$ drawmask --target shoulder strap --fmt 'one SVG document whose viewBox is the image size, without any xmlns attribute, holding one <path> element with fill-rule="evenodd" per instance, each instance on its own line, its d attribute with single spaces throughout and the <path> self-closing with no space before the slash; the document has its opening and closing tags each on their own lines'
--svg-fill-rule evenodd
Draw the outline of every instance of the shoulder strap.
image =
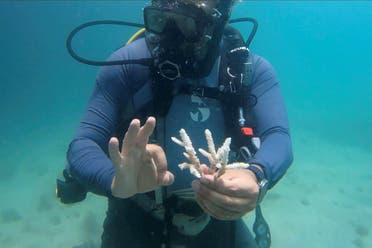
<svg viewBox="0 0 372 248">
<path fill-rule="evenodd" d="M 219 89 L 223 89 L 223 97 L 221 100 L 224 108 L 225 124 L 225 132 L 227 136 L 232 137 L 232 142 L 231 146 L 232 150 L 238 150 L 241 146 L 246 145 L 247 141 L 242 136 L 241 129 L 247 127 L 253 128 L 254 124 L 251 116 L 250 109 L 256 104 L 256 98 L 250 94 L 252 78 L 252 58 L 242 36 L 239 31 L 229 26 L 225 30 L 223 42 L 223 51 L 221 57 L 221 62 L 219 78 Z"/>
</svg>

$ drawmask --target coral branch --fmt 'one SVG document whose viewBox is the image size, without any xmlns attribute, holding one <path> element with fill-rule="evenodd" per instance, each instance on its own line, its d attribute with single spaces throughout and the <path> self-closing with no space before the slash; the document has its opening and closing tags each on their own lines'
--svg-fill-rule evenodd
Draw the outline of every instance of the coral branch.
<svg viewBox="0 0 372 248">
<path fill-rule="evenodd" d="M 179 131 L 181 138 L 181 140 L 178 139 L 174 137 L 171 137 L 172 141 L 181 146 L 184 147 L 186 152 L 183 153 L 186 158 L 191 163 L 183 163 L 178 166 L 182 169 L 188 168 L 190 171 L 190 173 L 199 178 L 203 175 L 203 174 L 200 168 L 200 161 L 196 154 L 195 150 L 192 144 L 191 140 L 184 129 L 182 129 Z"/>
<path fill-rule="evenodd" d="M 198 150 L 202 155 L 208 159 L 209 163 L 209 174 L 213 174 L 217 177 L 221 176 L 225 171 L 227 169 L 232 169 L 245 168 L 249 167 L 249 163 L 236 163 L 228 164 L 229 153 L 230 151 L 231 138 L 226 138 L 222 146 L 218 148 L 217 153 L 215 147 L 215 146 L 211 132 L 206 128 L 205 135 L 208 146 L 208 152 L 203 149 L 199 148 Z M 189 169 L 190 173 L 195 176 L 199 178 L 203 175 L 200 166 L 200 161 L 196 154 L 195 150 L 192 144 L 191 140 L 184 129 L 179 130 L 181 140 L 171 136 L 172 141 L 181 146 L 185 148 L 186 152 L 182 153 L 189 162 L 189 163 L 184 162 L 184 163 L 179 164 L 179 168 L 184 169 Z"/>
</svg>

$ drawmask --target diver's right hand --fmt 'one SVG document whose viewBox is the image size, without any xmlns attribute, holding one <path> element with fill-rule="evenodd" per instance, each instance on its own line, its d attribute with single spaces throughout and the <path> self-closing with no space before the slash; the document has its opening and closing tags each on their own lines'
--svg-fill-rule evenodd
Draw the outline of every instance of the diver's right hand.
<svg viewBox="0 0 372 248">
<path fill-rule="evenodd" d="M 112 195 L 121 198 L 127 198 L 137 193 L 142 193 L 154 190 L 163 185 L 168 185 L 172 184 L 174 180 L 174 176 L 171 172 L 167 171 L 167 162 L 165 154 L 163 150 L 160 146 L 153 144 L 148 144 L 148 140 L 154 129 L 156 121 L 154 117 L 149 117 L 144 125 L 141 128 L 139 119 L 132 120 L 123 140 L 122 148 L 119 152 L 119 143 L 117 138 L 113 137 L 110 139 L 109 146 L 109 153 L 115 170 L 115 174 L 111 185 Z"/>
</svg>

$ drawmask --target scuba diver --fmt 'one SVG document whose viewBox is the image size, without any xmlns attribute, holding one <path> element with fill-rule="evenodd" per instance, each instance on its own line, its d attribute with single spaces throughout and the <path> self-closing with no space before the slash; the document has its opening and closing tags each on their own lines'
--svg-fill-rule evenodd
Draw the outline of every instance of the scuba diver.
<svg viewBox="0 0 372 248">
<path fill-rule="evenodd" d="M 64 171 L 65 181 L 57 180 L 57 193 L 62 202 L 69 203 L 83 200 L 87 191 L 108 197 L 108 211 L 103 225 L 102 248 L 124 247 L 222 247 L 270 247 L 270 232 L 259 207 L 267 190 L 271 188 L 282 178 L 292 161 L 292 151 L 287 116 L 278 79 L 273 68 L 267 60 L 250 52 L 248 48 L 250 41 L 245 42 L 240 33 L 228 24 L 235 0 L 153 0 L 143 11 L 145 30 L 128 44 L 114 52 L 107 61 L 93 64 L 102 65 L 85 112 L 67 153 L 67 165 Z M 243 169 L 228 169 L 219 178 L 207 173 L 199 179 L 179 169 L 177 165 L 183 161 L 182 149 L 172 142 L 171 137 L 176 136 L 181 128 L 185 129 L 192 140 L 194 147 L 205 147 L 204 130 L 208 128 L 217 144 L 221 144 L 225 137 L 232 137 L 230 161 L 245 162 L 250 165 Z M 254 226 L 255 238 L 251 233 L 241 217 L 256 209 L 256 221 Z M 201 164 L 208 164 L 208 160 L 201 159 Z M 75 53 L 71 55 L 83 62 Z"/>
</svg>

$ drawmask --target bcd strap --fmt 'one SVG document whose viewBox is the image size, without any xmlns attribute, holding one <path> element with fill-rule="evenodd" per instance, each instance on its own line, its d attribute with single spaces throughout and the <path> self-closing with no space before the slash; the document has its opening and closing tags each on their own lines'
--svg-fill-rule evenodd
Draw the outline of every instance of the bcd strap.
<svg viewBox="0 0 372 248">
<path fill-rule="evenodd" d="M 165 117 L 167 114 L 171 105 L 173 99 L 174 93 L 174 82 L 171 80 L 162 77 L 159 73 L 159 72 L 152 70 L 153 80 L 152 88 L 153 96 L 153 102 L 154 112 L 155 116 Z"/>
<path fill-rule="evenodd" d="M 239 31 L 229 26 L 225 30 L 223 42 L 219 79 L 219 88 L 225 96 L 221 100 L 223 108 L 225 120 L 225 135 L 231 137 L 232 139 L 231 149 L 237 151 L 240 147 L 248 145 L 251 142 L 247 142 L 246 137 L 242 137 L 241 128 L 246 127 L 254 128 L 255 124 L 251 116 L 250 110 L 257 102 L 257 98 L 250 93 L 251 89 L 252 75 L 252 58 L 242 36 Z"/>
<path fill-rule="evenodd" d="M 239 31 L 229 26 L 225 28 L 223 37 L 219 79 L 220 83 L 217 88 L 196 87 L 190 86 L 187 90 L 187 86 L 180 90 L 175 91 L 174 80 L 164 78 L 155 66 L 151 70 L 153 78 L 153 97 L 155 114 L 159 114 L 161 116 L 166 116 L 175 95 L 181 93 L 191 94 L 223 100 L 222 104 L 228 108 L 232 105 L 236 107 L 245 105 L 246 103 L 250 104 L 252 101 L 246 97 L 249 93 L 249 88 L 252 76 L 252 63 L 249 58 L 249 50 L 245 45 L 244 40 Z M 234 103 L 230 101 L 234 99 Z"/>
</svg>

